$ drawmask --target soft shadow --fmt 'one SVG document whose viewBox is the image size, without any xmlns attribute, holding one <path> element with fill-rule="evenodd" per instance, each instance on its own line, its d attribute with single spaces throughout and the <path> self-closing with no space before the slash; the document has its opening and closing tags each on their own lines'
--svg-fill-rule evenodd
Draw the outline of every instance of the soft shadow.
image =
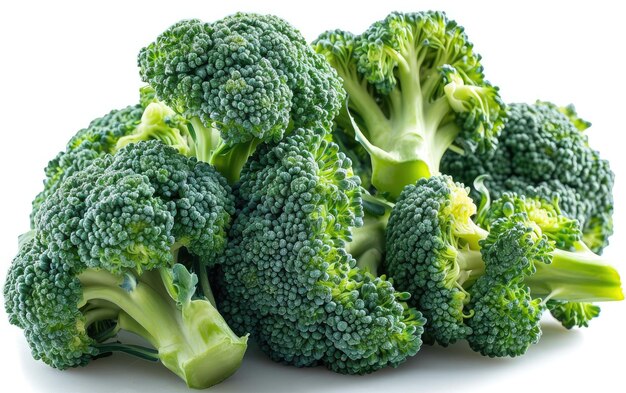
<svg viewBox="0 0 626 393">
<path fill-rule="evenodd" d="M 583 338 L 576 330 L 568 331 L 552 320 L 542 324 L 543 336 L 539 343 L 531 347 L 526 355 L 518 358 L 489 358 L 472 351 L 466 343 L 462 342 L 446 347 L 424 345 L 419 353 L 395 369 L 387 368 L 369 375 L 355 376 L 336 374 L 323 367 L 297 368 L 274 363 L 252 343 L 249 348 L 241 368 L 230 378 L 211 389 L 212 393 L 266 392 L 281 393 L 321 391 L 326 393 L 344 391 L 390 391 L 389 386 L 420 386 L 420 391 L 443 392 L 471 385 L 478 386 L 505 374 L 501 371 L 527 365 L 547 356 L 557 356 L 561 347 L 575 345 Z M 124 354 L 119 354 L 94 361 L 84 368 L 59 371 L 33 360 L 25 342 L 20 353 L 23 367 L 32 371 L 32 384 L 39 391 L 59 393 L 88 391 L 94 393 L 153 391 L 158 392 L 186 392 L 190 391 L 178 377 L 158 363 L 147 362 Z"/>
</svg>

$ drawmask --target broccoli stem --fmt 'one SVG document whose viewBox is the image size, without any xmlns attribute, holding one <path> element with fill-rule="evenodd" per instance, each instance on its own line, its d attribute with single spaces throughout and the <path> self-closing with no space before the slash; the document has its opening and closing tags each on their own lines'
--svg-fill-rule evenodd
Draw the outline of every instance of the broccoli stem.
<svg viewBox="0 0 626 393">
<path fill-rule="evenodd" d="M 116 322 L 119 328 L 136 334 L 147 340 L 158 351 L 158 358 L 165 366 L 178 375 L 191 387 L 204 388 L 214 385 L 232 374 L 239 366 L 246 348 L 247 337 L 240 338 L 233 333 L 216 309 L 207 300 L 192 300 L 185 303 L 179 309 L 175 300 L 167 294 L 158 270 L 149 271 L 142 274 L 134 285 L 128 289 L 122 288 L 122 277 L 100 270 L 89 269 L 80 274 L 79 278 L 83 287 L 83 302 L 87 304 L 94 300 L 103 300 L 120 309 Z M 120 350 L 128 353 L 144 355 L 150 351 L 139 351 L 138 347 L 121 344 L 113 345 L 106 343 L 98 346 L 101 351 L 112 350 Z M 95 309 L 88 312 L 92 319 L 97 315 Z M 221 359 L 217 364 L 214 359 Z M 111 314 L 106 314 L 108 320 Z"/>
<path fill-rule="evenodd" d="M 255 138 L 247 142 L 239 143 L 232 145 L 226 144 L 221 137 L 219 131 L 213 127 L 206 127 L 199 118 L 195 117 L 190 120 L 195 136 L 196 147 L 195 145 L 196 158 L 201 161 L 209 163 L 228 180 L 229 184 L 234 184 L 239 178 L 241 170 L 249 157 L 261 142 L 259 139 Z"/>
<path fill-rule="evenodd" d="M 532 296 L 542 298 L 546 301 L 550 299 L 577 302 L 615 301 L 624 299 L 621 287 L 621 282 L 618 272 L 601 257 L 590 251 L 586 250 L 566 251 L 557 249 L 553 253 L 552 263 L 548 264 L 539 263 L 535 265 L 537 269 L 535 274 L 531 275 L 525 279 L 526 284 L 530 286 Z"/>
<path fill-rule="evenodd" d="M 199 284 L 201 289 L 202 293 L 213 306 L 216 307 L 216 302 L 211 288 L 209 279 L 208 278 L 208 274 L 207 267 L 202 264 L 198 261 L 197 267 Z"/>
<path fill-rule="evenodd" d="M 209 163 L 211 159 L 212 153 L 221 142 L 221 138 L 218 131 L 213 127 L 206 127 L 199 117 L 194 117 L 189 120 L 195 137 L 195 142 L 196 158 L 200 161 Z"/>
<path fill-rule="evenodd" d="M 353 256 L 357 261 L 356 266 L 362 270 L 367 271 L 376 277 L 379 273 L 378 270 L 382 262 L 385 249 L 385 230 L 389 217 L 389 210 L 383 216 L 377 216 L 366 212 L 363 220 L 364 222 L 363 226 L 352 229 L 352 240 L 345 245 L 345 250 Z"/>
<path fill-rule="evenodd" d="M 427 83 L 421 86 L 419 69 L 421 62 L 415 54 L 409 53 L 399 69 L 399 79 L 401 87 L 396 87 L 389 94 L 386 103 L 389 108 L 389 118 L 385 117 L 377 104 L 363 87 L 354 83 L 346 85 L 350 99 L 350 104 L 356 111 L 368 134 L 363 133 L 355 120 L 351 118 L 356 138 L 370 154 L 372 165 L 372 183 L 378 190 L 392 198 L 397 198 L 406 184 L 413 184 L 421 178 L 439 174 L 439 165 L 442 157 L 458 136 L 460 129 L 450 118 L 451 107 L 446 98 L 442 97 L 431 101 L 437 83 Z"/>
<path fill-rule="evenodd" d="M 484 274 L 485 270 L 485 265 L 480 251 L 473 249 L 463 249 L 458 252 L 456 260 L 458 270 L 456 282 L 465 289 L 469 288 L 478 278 Z"/>
<path fill-rule="evenodd" d="M 223 143 L 213 152 L 210 159 L 210 163 L 225 177 L 230 184 L 234 184 L 239 178 L 242 168 L 261 141 L 255 138 L 250 141 L 229 146 Z"/>
</svg>

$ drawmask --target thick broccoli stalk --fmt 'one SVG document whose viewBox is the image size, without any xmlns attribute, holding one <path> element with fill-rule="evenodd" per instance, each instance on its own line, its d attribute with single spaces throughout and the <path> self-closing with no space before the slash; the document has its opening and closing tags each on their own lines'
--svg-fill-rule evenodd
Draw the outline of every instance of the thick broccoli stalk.
<svg viewBox="0 0 626 393">
<path fill-rule="evenodd" d="M 614 175 L 607 160 L 602 159 L 598 153 L 589 146 L 585 130 L 591 125 L 577 116 L 573 106 L 562 108 L 547 102 L 538 102 L 534 104 L 510 104 L 508 110 L 508 121 L 498 137 L 498 148 L 490 152 L 466 152 L 461 155 L 451 152 L 443 157 L 441 170 L 461 183 L 470 184 L 480 175 L 490 175 L 484 182 L 494 198 L 498 198 L 507 192 L 550 200 L 557 198 L 564 215 L 578 220 L 582 228 L 584 241 L 592 251 L 599 253 L 606 247 L 613 228 L 612 220 Z M 478 192 L 471 194 L 477 202 L 481 196 Z"/>
<path fill-rule="evenodd" d="M 178 375 L 191 387 L 204 388 L 220 382 L 238 369 L 246 348 L 247 337 L 238 337 L 230 329 L 209 299 L 213 297 L 206 281 L 206 266 L 212 264 L 225 247 L 227 229 L 234 210 L 234 201 L 225 179 L 208 165 L 182 155 L 175 149 L 155 140 L 130 144 L 113 155 L 104 155 L 93 160 L 90 165 L 62 179 L 56 189 L 41 205 L 35 217 L 35 230 L 20 239 L 21 247 L 9 271 L 4 288 L 5 306 L 10 322 L 23 329 L 34 357 L 60 369 L 85 365 L 92 359 L 118 351 L 161 362 Z M 121 330 L 132 332 L 147 340 L 154 348 L 147 348 L 118 342 L 117 333 Z"/>
<path fill-rule="evenodd" d="M 66 178 L 90 165 L 95 158 L 112 153 L 129 143 L 144 140 L 156 139 L 177 149 L 183 155 L 193 155 L 195 150 L 192 138 L 186 125 L 186 121 L 162 103 L 156 101 L 154 91 L 150 87 L 145 87 L 140 90 L 140 104 L 129 106 L 123 109 L 115 110 L 100 118 L 93 120 L 87 128 L 79 130 L 68 142 L 65 151 L 59 153 L 55 158 L 50 161 L 45 169 L 44 189 L 37 195 L 32 204 L 31 219 L 31 227 L 34 228 L 34 219 L 42 202 L 55 192 L 61 182 Z"/>
<path fill-rule="evenodd" d="M 232 332 L 213 304 L 205 299 L 193 299 L 197 277 L 180 264 L 176 264 L 171 268 L 154 269 L 143 273 L 139 277 L 115 275 L 103 270 L 88 269 L 79 274 L 78 278 L 82 291 L 82 297 L 78 307 L 84 317 L 84 326 L 87 331 L 102 321 L 116 320 L 107 336 L 122 330 L 134 333 L 148 341 L 156 350 L 144 349 L 132 345 L 106 342 L 93 344 L 98 355 L 116 351 L 124 352 L 150 360 L 159 361 L 193 388 L 206 388 L 222 381 L 238 369 L 245 351 L 247 338 L 240 338 Z"/>
<path fill-rule="evenodd" d="M 385 267 L 397 288 L 412 293 L 409 304 L 422 311 L 428 322 L 424 333 L 428 338 L 445 346 L 460 339 L 467 339 L 472 348 L 487 356 L 515 356 L 523 354 L 540 336 L 539 320 L 548 303 L 561 307 L 555 314 L 566 325 L 586 326 L 589 317 L 597 316 L 585 306 L 569 307 L 570 314 L 564 313 L 563 305 L 568 303 L 623 300 L 618 272 L 604 260 L 584 247 L 578 223 L 561 215 L 558 206 L 543 201 L 507 194 L 479 213 L 462 184 L 456 183 L 448 176 L 435 176 L 406 187 L 392 211 L 388 222 Z M 474 215 L 478 216 L 480 227 L 471 220 Z"/>
<path fill-rule="evenodd" d="M 141 78 L 155 89 L 159 98 L 190 121 L 195 137 L 197 159 L 213 164 L 231 182 L 237 181 L 243 164 L 260 143 L 277 142 L 294 128 L 320 125 L 329 126 L 339 110 L 344 94 L 339 78 L 330 66 L 310 48 L 300 33 L 285 21 L 274 16 L 238 13 L 212 23 L 205 23 L 198 20 L 184 20 L 175 24 L 159 35 L 155 41 L 141 50 L 138 57 Z"/>
<path fill-rule="evenodd" d="M 220 309 L 236 333 L 250 332 L 261 348 L 275 360 L 300 367 L 321 364 L 336 372 L 354 374 L 369 373 L 386 366 L 396 366 L 420 350 L 423 321 L 422 315 L 404 304 L 409 294 L 397 291 L 384 276 L 376 277 L 356 267 L 354 258 L 346 251 L 345 244 L 351 240 L 351 228 L 361 224 L 363 212 L 358 177 L 354 176 L 348 159 L 338 151 L 338 147 L 319 136 L 324 130 L 299 129 L 273 147 L 266 145 L 256 151 L 243 168 L 239 182 L 234 187 L 238 210 L 229 234 L 229 245 L 218 268 L 221 273 L 219 300 Z"/>
<path fill-rule="evenodd" d="M 503 124 L 504 106 L 500 99 L 497 88 L 485 81 L 479 55 L 475 53 L 462 27 L 439 12 L 400 13 L 394 12 L 385 19 L 375 23 L 359 36 L 337 30 L 323 33 L 313 44 L 318 53 L 324 54 L 343 80 L 348 97 L 348 116 L 353 116 L 352 127 L 356 138 L 370 154 L 372 166 L 372 183 L 378 191 L 397 198 L 405 185 L 414 184 L 417 179 L 438 174 L 441 157 L 449 149 L 473 151 L 485 151 L 493 148 L 496 136 Z M 345 128 L 346 120 L 340 118 L 337 123 Z"/>
</svg>

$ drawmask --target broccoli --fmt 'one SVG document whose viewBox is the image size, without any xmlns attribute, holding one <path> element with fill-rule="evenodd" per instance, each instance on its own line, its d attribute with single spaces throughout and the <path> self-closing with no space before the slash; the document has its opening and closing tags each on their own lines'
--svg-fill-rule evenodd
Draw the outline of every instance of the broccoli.
<svg viewBox="0 0 626 393">
<path fill-rule="evenodd" d="M 404 304 L 409 294 L 397 291 L 384 276 L 377 277 L 355 267 L 355 260 L 346 250 L 346 245 L 351 239 L 351 228 L 361 225 L 363 211 L 359 178 L 353 174 L 349 161 L 336 145 L 323 138 L 324 130 L 298 129 L 274 146 L 264 145 L 246 163 L 235 186 L 237 214 L 229 233 L 229 245 L 220 264 L 218 297 L 221 311 L 234 331 L 241 334 L 247 331 L 273 360 L 301 367 L 322 364 L 336 372 L 352 374 L 369 373 L 389 365 L 396 366 L 419 350 L 424 321 L 420 314 Z"/>
<path fill-rule="evenodd" d="M 559 309 L 553 313 L 566 327 L 575 325 L 584 326 L 596 313 L 590 312 L 584 302 L 619 300 L 623 299 L 618 272 L 583 245 L 577 221 L 562 216 L 557 206 L 538 199 L 530 199 L 512 194 L 505 194 L 491 206 L 484 204 L 485 211 L 478 212 L 465 187 L 448 176 L 435 176 L 406 187 L 391 212 L 387 227 L 385 268 L 397 288 L 412 293 L 409 303 L 422 312 L 426 318 L 425 337 L 444 346 L 465 338 L 473 349 L 489 356 L 515 356 L 523 354 L 541 335 L 539 320 L 548 303 Z M 471 220 L 477 213 L 480 226 Z"/>
<path fill-rule="evenodd" d="M 67 144 L 66 149 L 50 161 L 45 169 L 44 189 L 36 196 L 32 204 L 31 225 L 34 229 L 34 219 L 42 202 L 55 192 L 62 180 L 76 172 L 86 168 L 96 158 L 108 153 L 111 154 L 128 143 L 142 140 L 157 139 L 178 149 L 183 154 L 191 156 L 194 152 L 194 145 L 184 120 L 163 104 L 155 100 L 154 92 L 151 88 L 145 87 L 140 90 L 140 104 L 134 105 L 118 110 L 113 110 L 103 117 L 93 120 L 88 127 L 77 132 Z"/>
<path fill-rule="evenodd" d="M 285 21 L 274 16 L 238 13 L 212 23 L 205 23 L 196 19 L 180 21 L 159 35 L 155 41 L 141 50 L 138 57 L 141 78 L 155 89 L 159 98 L 190 121 L 194 133 L 198 159 L 211 163 L 232 182 L 236 180 L 243 165 L 259 143 L 278 141 L 297 127 L 329 126 L 339 110 L 345 94 L 338 77 L 322 56 L 315 53 L 298 31 Z"/>
<path fill-rule="evenodd" d="M 557 198 L 564 215 L 579 220 L 583 233 L 583 241 L 595 252 L 600 252 L 608 243 L 608 239 L 612 232 L 613 197 L 612 193 L 614 176 L 607 161 L 600 158 L 599 154 L 588 145 L 588 138 L 583 132 L 590 124 L 577 117 L 573 107 L 561 108 L 546 102 L 538 102 L 534 104 L 510 104 L 507 124 L 500 135 L 498 147 L 495 151 L 487 153 L 446 154 L 442 161 L 442 171 L 459 181 L 470 185 L 478 175 L 490 175 L 484 182 L 495 199 L 508 192 L 551 200 Z M 474 193 L 474 200 L 480 200 L 480 193 Z"/>
<path fill-rule="evenodd" d="M 365 192 L 362 192 L 363 206 L 363 225 L 352 228 L 352 235 L 350 241 L 345 245 L 345 249 L 356 261 L 356 266 L 360 269 L 376 276 L 382 273 L 381 267 L 384 259 L 385 249 L 385 231 L 391 210 L 392 204 L 380 198 L 373 197 Z"/>
<path fill-rule="evenodd" d="M 313 44 L 315 50 L 325 56 L 341 77 L 349 100 L 346 113 L 353 121 L 340 116 L 337 122 L 338 127 L 345 130 L 348 139 L 353 134 L 371 156 L 371 182 L 378 191 L 393 198 L 397 197 L 405 185 L 414 183 L 417 179 L 438 174 L 440 160 L 446 150 L 485 151 L 491 150 L 496 141 L 496 136 L 503 125 L 504 107 L 496 87 L 485 81 L 480 55 L 476 54 L 462 27 L 441 12 L 400 13 L 395 11 L 381 21 L 374 23 L 361 36 L 338 30 L 324 32 Z"/>
<path fill-rule="evenodd" d="M 238 369 L 246 348 L 247 337 L 239 337 L 234 334 L 211 302 L 212 295 L 205 266 L 213 264 L 226 245 L 227 228 L 234 210 L 234 200 L 225 179 L 208 165 L 186 157 L 158 140 L 127 145 L 113 155 L 105 154 L 92 160 L 89 166 L 75 171 L 58 182 L 55 191 L 42 201 L 35 217 L 35 229 L 20 239 L 21 247 L 10 268 L 4 288 L 5 307 L 11 323 L 23 329 L 34 357 L 58 369 L 85 365 L 93 359 L 119 351 L 160 362 L 183 379 L 190 387 L 203 388 L 220 382 Z M 147 340 L 155 349 L 115 341 L 119 330 L 132 332 Z"/>
</svg>

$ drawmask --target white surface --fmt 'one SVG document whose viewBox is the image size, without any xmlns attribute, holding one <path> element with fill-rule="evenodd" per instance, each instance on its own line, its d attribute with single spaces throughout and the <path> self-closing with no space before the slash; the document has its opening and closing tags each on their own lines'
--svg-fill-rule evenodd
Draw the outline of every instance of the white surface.
<svg viewBox="0 0 626 393">
<path fill-rule="evenodd" d="M 594 123 L 589 133 L 592 145 L 610 160 L 617 176 L 615 188 L 615 234 L 605 256 L 613 258 L 626 278 L 626 262 L 618 247 L 623 246 L 626 227 L 624 204 L 626 160 L 623 150 L 625 76 L 624 21 L 619 2 L 587 2 L 525 1 L 521 2 L 381 1 L 371 5 L 364 1 L 349 5 L 338 1 L 278 2 L 196 1 L 111 1 L 103 2 L 5 1 L 0 7 L 0 36 L 2 41 L 0 103 L 3 149 L 0 155 L 2 223 L 0 227 L 0 279 L 1 283 L 17 246 L 17 235 L 27 230 L 31 199 L 40 190 L 44 166 L 76 131 L 110 110 L 135 103 L 140 82 L 136 66 L 136 52 L 178 19 L 194 17 L 210 21 L 239 10 L 273 13 L 290 20 L 310 41 L 327 28 L 343 28 L 357 33 L 392 10 L 442 9 L 464 26 L 478 53 L 482 54 L 487 78 L 500 87 L 504 101 L 533 101 L 538 98 L 561 104 L 575 103 L 580 114 Z M 313 392 L 448 391 L 483 392 L 530 390 L 579 391 L 624 391 L 626 302 L 604 305 L 601 317 L 587 330 L 567 331 L 550 322 L 544 326 L 544 338 L 519 359 L 490 359 L 474 354 L 463 342 L 450 348 L 428 347 L 397 369 L 388 369 L 363 377 L 337 375 L 323 369 L 298 369 L 273 363 L 252 347 L 237 375 L 212 389 L 216 392 Z M 60 372 L 32 360 L 20 330 L 8 324 L 5 313 L 0 311 L 0 373 L 4 391 L 27 392 L 187 392 L 181 381 L 160 366 L 120 355 L 95 362 L 85 368 Z"/>
</svg>

